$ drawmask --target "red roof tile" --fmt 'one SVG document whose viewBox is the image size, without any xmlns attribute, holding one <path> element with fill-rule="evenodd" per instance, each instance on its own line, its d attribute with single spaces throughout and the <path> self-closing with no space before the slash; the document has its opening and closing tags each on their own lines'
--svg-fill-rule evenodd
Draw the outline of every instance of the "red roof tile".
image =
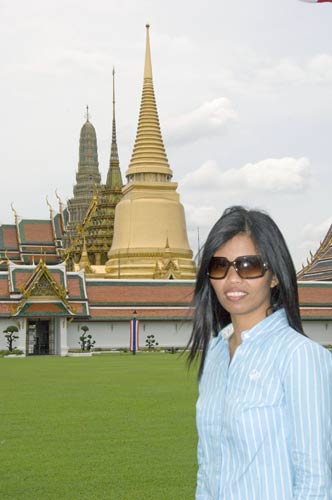
<svg viewBox="0 0 332 500">
<path fill-rule="evenodd" d="M 36 302 L 34 303 L 30 303 L 28 307 L 28 309 L 29 313 L 34 312 L 34 313 L 43 312 L 50 312 L 48 313 L 63 311 L 63 307 L 62 304 L 50 303 L 46 303 Z"/>
<path fill-rule="evenodd" d="M 15 289 L 19 290 L 19 289 L 23 287 L 29 278 L 30 278 L 32 271 L 26 271 L 20 270 L 20 272 L 17 272 L 13 273 L 14 283 Z"/>
<path fill-rule="evenodd" d="M 311 307 L 307 309 L 300 308 L 301 319 L 303 320 L 308 319 L 323 318 L 332 319 L 332 309 L 330 308 L 313 308 Z"/>
<path fill-rule="evenodd" d="M 0 313 L 5 314 L 10 314 L 12 312 L 11 309 L 11 304 L 5 303 L 0 303 Z"/>
<path fill-rule="evenodd" d="M 332 304 L 332 287 L 316 287 L 299 287 L 299 300 L 301 305 L 305 305 L 308 304 L 312 305 L 325 304 Z"/>
<path fill-rule="evenodd" d="M 82 294 L 80 285 L 81 283 L 81 279 L 77 276 L 68 276 L 67 274 L 67 284 L 69 296 L 71 298 L 81 298 L 83 294 Z"/>
<path fill-rule="evenodd" d="M 147 308 L 137 310 L 137 319 L 140 319 L 140 317 L 146 317 L 165 318 L 169 317 L 183 319 L 190 319 L 190 310 L 186 308 L 182 309 L 168 309 L 164 308 L 156 309 L 151 309 Z M 112 317 L 120 317 L 127 318 L 132 317 L 133 312 L 132 308 L 124 309 L 95 309 L 90 307 L 90 314 L 92 318 L 105 317 L 112 319 Z"/>
<path fill-rule="evenodd" d="M 25 242 L 44 243 L 48 242 L 52 244 L 54 243 L 53 237 L 53 233 L 51 221 L 22 221 L 20 224 L 20 230 L 22 230 L 25 238 L 22 238 L 22 243 Z"/>
<path fill-rule="evenodd" d="M 0 296 L 5 297 L 9 297 L 9 288 L 8 279 L 1 279 L 0 282 Z"/>
<path fill-rule="evenodd" d="M 18 248 L 18 244 L 16 227 L 14 226 L 12 227 L 3 227 L 3 238 L 4 248 Z"/>
<path fill-rule="evenodd" d="M 87 282 L 87 292 L 89 301 L 91 304 L 96 303 L 130 303 L 134 304 L 157 303 L 166 303 L 187 304 L 191 303 L 193 291 L 193 287 L 183 286 L 164 286 L 146 285 L 142 286 L 138 285 L 129 285 L 115 286 L 110 283 L 106 284 L 109 286 L 100 286 Z"/>
<path fill-rule="evenodd" d="M 80 303 L 70 303 L 71 308 L 75 314 L 86 314 L 84 304 Z"/>
</svg>

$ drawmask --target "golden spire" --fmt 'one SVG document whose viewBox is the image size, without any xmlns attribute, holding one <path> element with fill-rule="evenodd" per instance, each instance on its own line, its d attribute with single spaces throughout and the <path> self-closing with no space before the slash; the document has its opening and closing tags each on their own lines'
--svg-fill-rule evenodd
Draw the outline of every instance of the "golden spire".
<svg viewBox="0 0 332 500">
<path fill-rule="evenodd" d="M 59 209 L 61 215 L 63 212 L 63 204 L 61 199 L 59 195 L 58 196 L 57 188 L 55 191 L 55 194 L 59 204 Z"/>
<path fill-rule="evenodd" d="M 112 128 L 112 135 L 111 152 L 110 157 L 109 168 L 107 176 L 106 185 L 115 188 L 121 188 L 123 184 L 122 179 L 121 172 L 119 166 L 119 160 L 117 144 L 116 131 L 115 108 L 115 70 L 113 66 L 112 77 L 113 75 L 113 99 L 112 103 L 113 105 Z"/>
<path fill-rule="evenodd" d="M 15 220 L 15 222 L 17 225 L 18 217 L 17 213 L 13 205 L 13 203 L 11 203 L 11 207 L 12 211 L 14 214 Z"/>
<path fill-rule="evenodd" d="M 50 213 L 50 219 L 54 218 L 53 217 L 53 210 L 51 204 L 49 203 L 48 196 L 46 196 L 46 202 L 48 206 Z"/>
<path fill-rule="evenodd" d="M 146 47 L 143 88 L 138 126 L 134 148 L 129 167 L 126 173 L 128 181 L 142 181 L 146 180 L 151 182 L 151 177 L 144 178 L 144 174 L 156 174 L 153 180 L 160 181 L 170 181 L 172 176 L 172 172 L 169 166 L 167 157 L 164 146 L 160 129 L 158 114 L 153 87 L 151 57 L 150 50 L 149 27 L 147 23 L 146 28 Z"/>
<path fill-rule="evenodd" d="M 79 263 L 79 268 L 84 270 L 88 272 L 91 272 L 91 269 L 88 255 L 85 237 L 83 237 L 83 247 L 80 260 Z"/>
<path fill-rule="evenodd" d="M 145 59 L 144 76 L 144 80 L 148 79 L 152 80 L 152 69 L 151 58 L 150 45 L 149 30 L 150 26 L 148 23 L 146 26 L 147 31 L 146 32 L 146 48 Z"/>
</svg>

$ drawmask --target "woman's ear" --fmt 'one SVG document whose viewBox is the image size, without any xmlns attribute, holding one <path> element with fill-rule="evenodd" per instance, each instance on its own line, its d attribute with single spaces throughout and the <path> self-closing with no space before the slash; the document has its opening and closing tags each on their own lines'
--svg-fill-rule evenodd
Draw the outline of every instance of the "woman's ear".
<svg viewBox="0 0 332 500">
<path fill-rule="evenodd" d="M 270 288 L 273 288 L 279 284 L 279 282 L 276 276 L 274 275 L 272 275 L 271 284 L 270 283 Z"/>
</svg>

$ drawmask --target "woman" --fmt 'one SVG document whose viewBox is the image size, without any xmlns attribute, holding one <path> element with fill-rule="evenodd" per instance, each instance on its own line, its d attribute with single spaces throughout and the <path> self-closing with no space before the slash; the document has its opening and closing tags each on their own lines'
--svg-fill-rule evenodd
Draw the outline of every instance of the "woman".
<svg viewBox="0 0 332 500">
<path fill-rule="evenodd" d="M 265 213 L 240 207 L 228 208 L 212 229 L 205 243 L 195 289 L 195 313 L 189 360 L 190 364 L 201 352 L 199 395 L 197 404 L 198 450 L 198 475 L 196 500 L 281 500 L 332 499 L 332 356 L 327 350 L 307 338 L 303 332 L 300 317 L 295 269 L 282 234 L 272 219 Z"/>
</svg>

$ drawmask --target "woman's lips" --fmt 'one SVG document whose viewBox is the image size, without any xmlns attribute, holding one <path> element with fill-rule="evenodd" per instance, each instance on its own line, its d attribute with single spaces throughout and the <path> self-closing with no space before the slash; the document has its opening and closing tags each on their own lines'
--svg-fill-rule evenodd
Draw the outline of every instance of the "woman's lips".
<svg viewBox="0 0 332 500">
<path fill-rule="evenodd" d="M 238 290 L 231 290 L 226 292 L 225 291 L 225 296 L 226 296 L 228 300 L 235 301 L 237 301 L 243 299 L 247 294 L 246 292 Z"/>
</svg>

